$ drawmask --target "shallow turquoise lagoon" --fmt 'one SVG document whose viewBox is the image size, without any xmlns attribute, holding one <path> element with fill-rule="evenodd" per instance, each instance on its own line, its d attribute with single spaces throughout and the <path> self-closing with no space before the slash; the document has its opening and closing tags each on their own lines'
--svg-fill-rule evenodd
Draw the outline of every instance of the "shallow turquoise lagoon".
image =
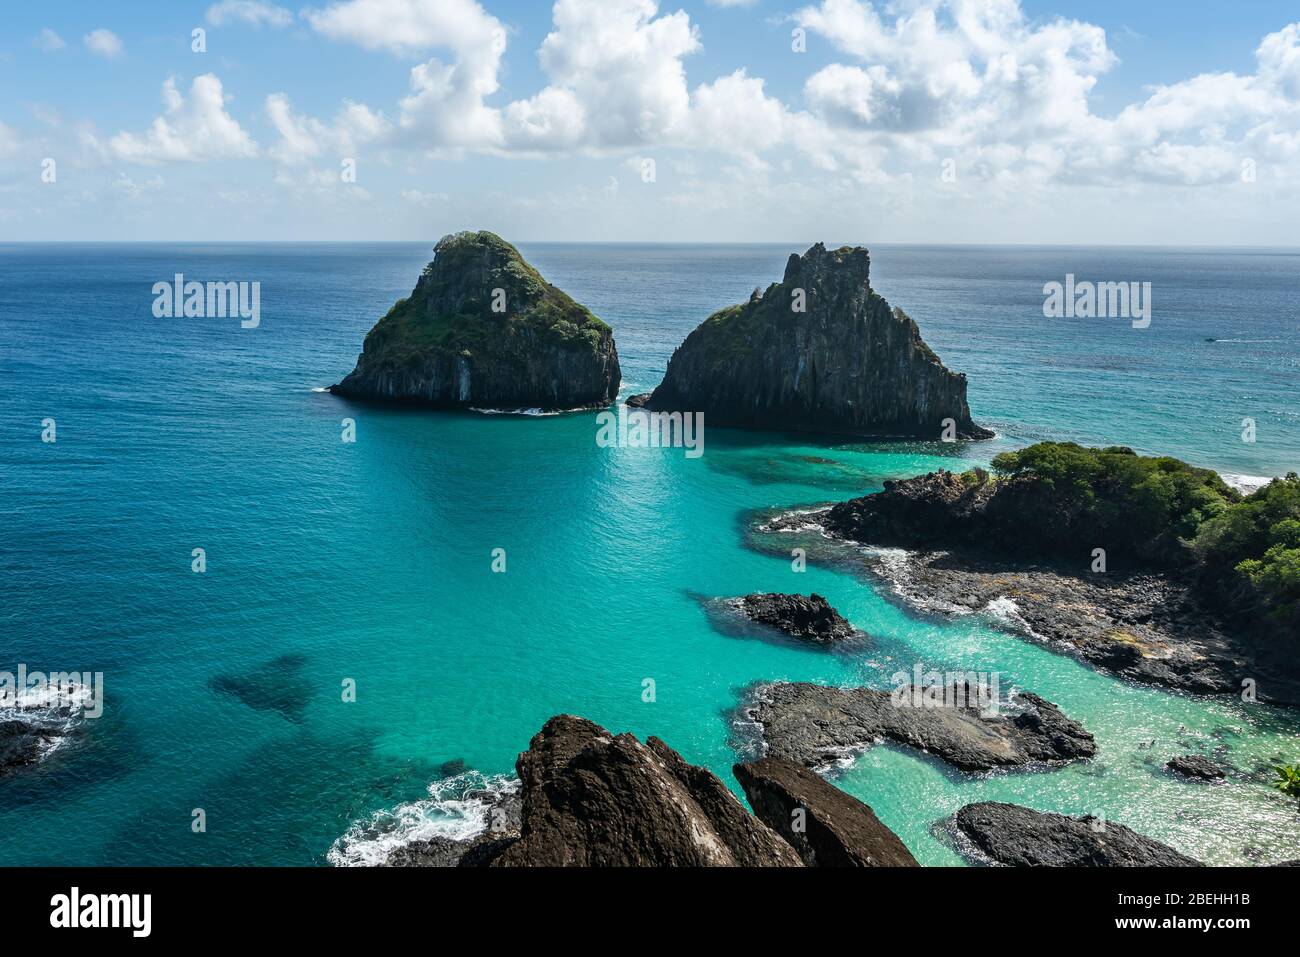
<svg viewBox="0 0 1300 957">
<path fill-rule="evenodd" d="M 834 780 L 869 803 L 925 863 L 960 863 L 936 823 L 970 800 L 1003 799 L 1051 810 L 1101 813 L 1212 863 L 1267 862 L 1300 856 L 1300 814 L 1267 783 L 1269 762 L 1300 760 L 1300 723 L 1294 713 L 1132 687 L 1006 632 L 994 617 L 943 621 L 905 612 L 872 582 L 827 566 L 794 573 L 788 558 L 744 546 L 751 512 L 853 497 L 896 477 L 987 461 L 996 451 L 1049 436 L 1131 444 L 1239 474 L 1272 475 L 1300 467 L 1300 417 L 1293 386 L 1300 361 L 1300 256 L 1278 252 L 875 249 L 875 286 L 913 315 L 946 363 L 970 374 L 973 412 L 1000 434 L 983 445 L 866 445 L 707 429 L 704 452 L 598 448 L 594 414 L 531 418 L 391 410 L 349 404 L 317 390 L 349 371 L 367 328 L 416 279 L 427 245 L 325 246 L 0 246 L 0 666 L 104 671 L 106 714 L 36 771 L 0 781 L 0 863 L 323 863 L 338 837 L 379 813 L 382 826 L 454 828 L 465 806 L 426 800 L 441 763 L 459 759 L 482 775 L 504 775 L 546 717 L 564 711 L 666 742 L 725 777 L 748 743 L 733 710 L 755 680 L 790 679 L 889 686 L 889 674 L 914 665 L 1001 672 L 1003 682 L 1047 696 L 1097 735 L 1099 759 L 1069 768 L 970 779 L 916 753 L 876 747 Z M 791 247 L 522 247 L 545 274 L 614 325 L 629 393 L 653 386 L 675 344 L 708 312 L 778 277 Z M 874 640 L 851 656 L 721 634 L 700 601 L 758 590 L 819 591 Z M 1152 329 L 1042 319 L 1042 283 L 1088 271 L 1156 280 Z M 263 325 L 152 318 L 150 286 L 174 274 L 262 281 Z M 1175 780 L 1160 769 L 1170 755 L 1210 753 L 1240 772 L 1220 787 Z M 1238 422 L 1257 418 L 1260 442 L 1241 443 Z M 39 442 L 44 417 L 57 418 L 59 443 Z M 212 686 L 221 675 L 246 689 L 243 701 Z M 192 548 L 207 549 L 207 574 L 190 573 Z M 344 416 L 357 420 L 356 444 L 339 441 Z M 207 833 L 191 832 L 193 809 L 206 810 Z M 495 548 L 506 549 L 507 572 L 492 573 Z M 343 680 L 356 681 L 357 701 L 343 701 Z"/>
</svg>

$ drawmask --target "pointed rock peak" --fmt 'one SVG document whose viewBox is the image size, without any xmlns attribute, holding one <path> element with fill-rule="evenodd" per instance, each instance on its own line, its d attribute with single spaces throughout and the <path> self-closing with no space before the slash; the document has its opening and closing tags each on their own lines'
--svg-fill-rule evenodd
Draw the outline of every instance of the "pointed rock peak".
<svg viewBox="0 0 1300 957">
<path fill-rule="evenodd" d="M 792 253 L 788 261 L 783 280 L 783 284 L 807 287 L 823 285 L 829 282 L 845 282 L 857 285 L 869 286 L 870 258 L 867 248 L 845 246 L 829 251 L 823 243 L 817 242 L 802 257 Z"/>
</svg>

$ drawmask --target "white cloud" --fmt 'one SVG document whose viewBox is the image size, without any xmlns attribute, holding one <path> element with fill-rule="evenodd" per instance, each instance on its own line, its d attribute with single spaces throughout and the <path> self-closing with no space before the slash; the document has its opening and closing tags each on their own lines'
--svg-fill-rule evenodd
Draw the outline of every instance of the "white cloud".
<svg viewBox="0 0 1300 957">
<path fill-rule="evenodd" d="M 859 184 L 933 179 L 942 161 L 955 160 L 963 178 L 995 183 L 1010 192 L 1050 183 L 1199 185 L 1232 180 L 1246 158 L 1273 165 L 1272 176 L 1293 176 L 1300 150 L 1300 23 L 1266 36 L 1257 49 L 1257 72 L 1209 74 L 1150 89 L 1144 99 L 1107 116 L 1092 112 L 1095 84 L 1118 63 L 1101 27 L 1076 20 L 1029 18 L 1018 0 L 821 0 L 794 13 L 793 20 L 824 39 L 839 56 L 804 79 L 801 104 L 771 96 L 763 78 L 746 69 L 691 84 L 685 66 L 703 40 L 685 11 L 662 12 L 656 0 L 555 0 L 552 27 L 535 53 L 547 82 L 533 94 L 496 101 L 508 30 L 476 0 L 339 0 L 301 12 L 309 26 L 324 37 L 416 61 L 392 123 L 368 106 L 346 100 L 332 120 L 296 114 L 286 93 L 266 98 L 266 113 L 280 137 L 267 154 L 282 166 L 305 168 L 323 159 L 350 155 L 369 142 L 438 153 L 650 155 L 661 148 L 732 156 L 705 168 L 764 182 L 774 160 L 787 171 L 800 153 L 816 169 Z M 167 111 L 144 137 L 121 133 L 108 144 L 112 155 L 144 161 L 251 155 L 258 149 L 224 108 L 219 81 L 209 76 L 185 103 L 170 84 Z M 209 16 L 247 19 L 271 4 L 226 1 L 210 8 Z"/>
<path fill-rule="evenodd" d="M 686 129 L 691 104 L 682 58 L 701 49 L 697 30 L 683 11 L 659 16 L 655 0 L 557 0 L 553 9 L 554 29 L 543 41 L 538 56 L 551 84 L 536 96 L 507 110 L 507 138 L 524 146 L 540 145 L 537 130 L 560 131 L 563 136 L 549 136 L 543 146 L 558 147 L 579 145 L 593 149 L 627 147 L 673 139 Z"/>
<path fill-rule="evenodd" d="M 56 32 L 49 28 L 43 28 L 32 41 L 33 46 L 46 52 L 53 52 L 65 49 L 66 44 L 62 37 Z"/>
<path fill-rule="evenodd" d="M 302 11 L 312 28 L 330 38 L 403 56 L 438 48 L 450 51 L 455 62 L 447 63 L 435 58 L 411 69 L 409 94 L 400 104 L 400 126 L 413 140 L 430 147 L 485 148 L 501 145 L 500 112 L 485 105 L 484 100 L 498 90 L 498 73 L 507 38 L 505 27 L 473 0 L 342 0 L 323 8 Z"/>
<path fill-rule="evenodd" d="M 223 0 L 207 8 L 206 19 L 211 25 L 218 26 L 239 22 L 258 27 L 265 25 L 276 27 L 288 27 L 293 21 L 293 15 L 291 11 L 283 7 L 257 0 Z"/>
<path fill-rule="evenodd" d="M 951 157 L 969 174 L 1003 182 L 1157 182 L 1193 185 L 1232 180 L 1252 149 L 1280 162 L 1291 153 L 1292 133 L 1300 130 L 1300 23 L 1267 36 L 1257 51 L 1258 73 L 1205 75 L 1152 89 L 1147 99 L 1108 117 L 1092 113 L 1090 98 L 1099 78 L 1118 63 L 1101 27 L 1075 20 L 1030 21 L 1017 0 L 920 0 L 885 6 L 861 0 L 824 0 L 797 12 L 793 18 L 858 63 L 831 63 L 807 79 L 803 94 L 817 124 L 800 123 L 800 147 L 825 168 L 847 167 L 862 178 L 902 175 Z"/>
<path fill-rule="evenodd" d="M 372 112 L 364 105 L 346 100 L 333 123 L 326 123 L 310 117 L 294 114 L 287 94 L 279 93 L 268 97 L 266 101 L 267 114 L 280 135 L 280 140 L 268 151 L 275 160 L 285 165 L 295 165 L 307 162 L 325 153 L 331 153 L 338 157 L 355 158 L 358 145 L 376 139 L 385 133 L 389 125 L 381 116 Z"/>
<path fill-rule="evenodd" d="M 179 91 L 173 78 L 169 78 L 163 86 L 164 114 L 156 118 L 145 135 L 119 132 L 107 144 L 108 153 L 119 159 L 138 163 L 183 162 L 257 156 L 258 147 L 225 108 L 226 99 L 220 79 L 210 73 L 193 78 L 188 98 Z"/>
<path fill-rule="evenodd" d="M 760 153 L 776 147 L 790 136 L 792 119 L 780 101 L 766 95 L 762 78 L 750 77 L 743 69 L 696 88 L 692 95 L 691 123 L 692 127 L 690 142 L 727 152 L 742 153 Z"/>
<path fill-rule="evenodd" d="M 89 51 L 105 58 L 114 59 L 123 55 L 125 51 L 124 45 L 120 38 L 110 30 L 102 28 L 94 30 L 83 37 L 84 44 Z"/>
<path fill-rule="evenodd" d="M 368 49 L 384 49 L 400 55 L 435 48 L 446 48 L 461 52 L 480 51 L 483 47 L 504 49 L 505 28 L 474 0 L 341 0 L 321 9 L 305 9 L 303 15 L 314 29 L 334 39 L 356 43 Z"/>
<path fill-rule="evenodd" d="M 1266 37 L 1256 52 L 1259 68 L 1259 76 L 1263 82 L 1274 87 L 1291 100 L 1300 100 L 1300 23 L 1293 23 L 1281 30 Z"/>
</svg>

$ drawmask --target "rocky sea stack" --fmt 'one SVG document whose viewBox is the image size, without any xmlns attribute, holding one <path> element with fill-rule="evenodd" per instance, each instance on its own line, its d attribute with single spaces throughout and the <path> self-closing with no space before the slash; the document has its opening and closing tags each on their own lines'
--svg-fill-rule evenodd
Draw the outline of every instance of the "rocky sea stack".
<svg viewBox="0 0 1300 957">
<path fill-rule="evenodd" d="M 802 256 L 791 255 L 782 282 L 754 294 L 749 301 L 717 311 L 693 331 L 673 355 L 661 385 L 638 402 L 653 411 L 703 411 L 708 424 L 869 436 L 942 437 L 945 419 L 954 421 L 956 438 L 988 438 L 993 434 L 973 423 L 967 403 L 965 376 L 948 370 L 921 338 L 916 322 L 876 293 L 869 284 L 870 255 L 864 247 L 845 247 L 830 251 L 818 242 Z"/>
<path fill-rule="evenodd" d="M 509 244 L 491 232 L 463 232 L 442 238 L 409 297 L 398 301 L 368 334 L 355 370 L 329 391 L 344 397 L 456 408 L 563 410 L 607 405 L 616 397 L 622 376 L 611 329 L 582 305 L 549 283 Z"/>
</svg>

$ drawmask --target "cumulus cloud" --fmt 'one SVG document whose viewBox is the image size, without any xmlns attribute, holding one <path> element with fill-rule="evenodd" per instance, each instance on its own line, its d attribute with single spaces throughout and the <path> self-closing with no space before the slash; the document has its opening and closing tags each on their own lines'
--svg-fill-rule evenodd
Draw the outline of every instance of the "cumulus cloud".
<svg viewBox="0 0 1300 957">
<path fill-rule="evenodd" d="M 233 23 L 243 23 L 258 27 L 265 25 L 276 27 L 288 27 L 293 21 L 293 15 L 291 11 L 283 7 L 257 0 L 223 0 L 207 8 L 206 15 L 207 22 L 214 26 L 221 26 Z"/>
<path fill-rule="evenodd" d="M 356 43 L 368 49 L 384 49 L 397 54 L 413 53 L 440 47 L 460 52 L 476 52 L 499 45 L 499 52 L 504 49 L 505 28 L 474 0 L 341 0 L 326 7 L 303 10 L 303 15 L 315 30 L 334 39 Z"/>
<path fill-rule="evenodd" d="M 590 148 L 628 147 L 677 138 L 685 129 L 689 118 L 690 98 L 682 57 L 700 50 L 699 34 L 684 11 L 659 16 L 655 0 L 557 0 L 553 9 L 554 28 L 541 45 L 538 58 L 551 83 L 535 97 L 510 105 L 506 135 L 513 144 L 554 148 L 580 145 Z"/>
<path fill-rule="evenodd" d="M 245 158 L 257 155 L 258 148 L 252 139 L 226 110 L 226 99 L 220 79 L 210 73 L 193 78 L 188 97 L 178 89 L 174 78 L 168 78 L 163 87 L 164 113 L 156 118 L 145 134 L 120 132 L 109 140 L 106 151 L 115 158 L 137 163 L 188 162 L 216 159 Z"/>
<path fill-rule="evenodd" d="M 330 153 L 339 157 L 354 157 L 360 144 L 376 139 L 388 129 L 388 122 L 364 105 L 346 101 L 331 124 L 316 119 L 294 113 L 288 96 L 282 92 L 268 96 L 266 103 L 267 115 L 280 135 L 280 140 L 268 151 L 273 158 L 284 165 L 296 165 L 308 162 L 325 153 Z"/>
<path fill-rule="evenodd" d="M 854 62 L 828 64 L 805 81 L 804 100 L 818 124 L 839 136 L 803 124 L 805 146 L 827 168 L 846 166 L 863 177 L 878 177 L 944 156 L 956 158 L 968 171 L 987 178 L 1068 179 L 1075 182 L 1158 181 L 1195 185 L 1232 179 L 1251 150 L 1282 158 L 1292 147 L 1300 96 L 1300 25 L 1294 24 L 1266 37 L 1257 51 L 1258 72 L 1246 76 L 1230 73 L 1198 76 L 1150 90 L 1148 98 L 1106 118 L 1091 111 L 1090 96 L 1100 77 L 1119 63 L 1100 27 L 1073 19 L 1029 20 L 1017 0 L 921 0 L 888 7 L 863 0 L 826 0 L 798 11 L 793 18 Z"/>
<path fill-rule="evenodd" d="M 690 142 L 722 151 L 753 155 L 775 148 L 789 138 L 796 121 L 781 102 L 765 93 L 763 79 L 750 76 L 742 69 L 711 83 L 700 84 L 693 92 L 691 98 L 691 131 Z"/>
<path fill-rule="evenodd" d="M 484 100 L 498 90 L 498 72 L 508 36 L 504 26 L 473 0 L 342 0 L 323 8 L 306 9 L 302 14 L 315 31 L 333 39 L 399 55 L 407 55 L 437 49 L 451 52 L 451 63 L 434 58 L 411 69 L 409 94 L 400 104 L 399 126 L 412 137 L 432 147 L 492 147 L 501 145 L 500 112 L 485 105 Z"/>
<path fill-rule="evenodd" d="M 109 59 L 114 59 L 123 55 L 125 51 L 124 45 L 120 38 L 110 30 L 103 28 L 98 28 L 83 36 L 83 43 L 90 52 Z"/>
<path fill-rule="evenodd" d="M 391 122 L 368 106 L 346 100 L 331 120 L 297 114 L 284 92 L 268 97 L 264 109 L 280 138 L 267 153 L 283 167 L 304 168 L 325 157 L 347 155 L 370 143 L 444 153 L 646 155 L 663 148 L 730 154 L 733 169 L 754 177 L 801 154 L 814 168 L 868 183 L 935 175 L 941 161 L 955 160 L 963 174 L 1017 188 L 1036 183 L 1159 183 L 1192 186 L 1231 180 L 1247 159 L 1273 165 L 1279 177 L 1300 158 L 1300 23 L 1270 33 L 1257 47 L 1255 72 L 1208 74 L 1149 89 L 1143 99 L 1108 115 L 1093 112 L 1093 92 L 1100 78 L 1119 64 L 1102 28 L 1076 19 L 1028 17 L 1018 0 L 819 0 L 793 13 L 791 20 L 823 39 L 836 56 L 804 78 L 801 97 L 783 102 L 752 69 L 688 79 L 687 65 L 702 46 L 701 32 L 684 10 L 661 10 L 656 0 L 555 0 L 550 30 L 535 52 L 545 83 L 508 101 L 498 98 L 509 30 L 477 0 L 337 0 L 301 11 L 311 29 L 331 40 L 414 61 Z M 115 155 L 157 159 L 252 154 L 257 148 L 224 109 L 219 82 L 212 76 L 185 101 L 170 85 L 167 111 L 144 137 L 122 133 L 108 144 Z M 209 8 L 209 19 L 280 24 L 282 8 L 251 0 L 226 0 Z"/>
</svg>

